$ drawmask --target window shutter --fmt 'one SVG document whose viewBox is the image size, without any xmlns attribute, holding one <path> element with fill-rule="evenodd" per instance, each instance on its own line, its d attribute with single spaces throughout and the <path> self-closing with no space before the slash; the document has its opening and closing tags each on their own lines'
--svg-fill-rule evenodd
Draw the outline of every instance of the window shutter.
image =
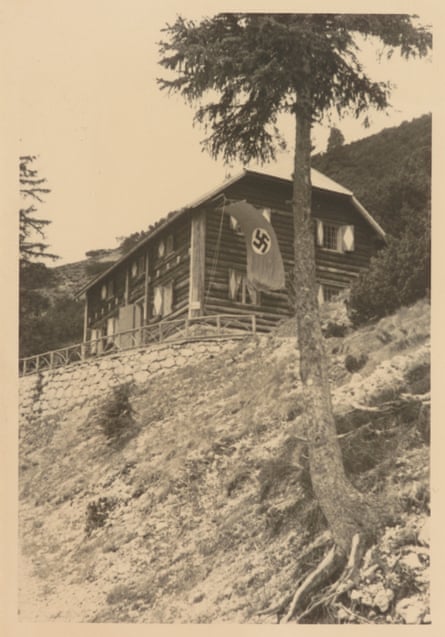
<svg viewBox="0 0 445 637">
<path fill-rule="evenodd" d="M 113 318 L 109 318 L 107 319 L 107 323 L 106 330 L 107 336 L 111 336 L 114 334 L 115 330 L 115 319 Z"/>
<path fill-rule="evenodd" d="M 259 292 L 250 284 L 249 283 L 246 277 L 245 282 L 245 284 L 250 303 L 254 305 L 258 305 L 259 303 Z"/>
<path fill-rule="evenodd" d="M 231 269 L 229 271 L 229 299 L 236 300 L 240 286 L 242 282 L 242 276 L 238 271 Z"/>
<path fill-rule="evenodd" d="M 167 236 L 166 245 L 166 253 L 167 255 L 173 252 L 174 246 L 173 236 L 172 234 Z"/>
<path fill-rule="evenodd" d="M 316 242 L 318 246 L 323 246 L 323 223 L 320 219 L 316 219 Z"/>
<path fill-rule="evenodd" d="M 262 216 L 270 223 L 271 223 L 271 209 L 269 208 L 264 208 L 262 212 Z"/>
<path fill-rule="evenodd" d="M 239 223 L 237 219 L 233 216 L 231 214 L 229 224 L 230 225 L 230 229 L 237 233 L 239 233 L 241 232 Z"/>
<path fill-rule="evenodd" d="M 162 290 L 161 286 L 156 286 L 154 289 L 154 312 L 155 316 L 160 316 L 162 313 L 163 299 Z"/>
<path fill-rule="evenodd" d="M 318 304 L 321 305 L 325 302 L 324 301 L 323 286 L 320 284 L 318 284 L 318 289 L 317 294 Z"/>
<path fill-rule="evenodd" d="M 90 339 L 91 343 L 90 350 L 91 354 L 96 354 L 97 352 L 97 344 L 96 340 L 98 337 L 98 330 L 94 328 L 92 328 L 90 334 Z"/>
<path fill-rule="evenodd" d="M 164 317 L 172 312 L 173 300 L 173 282 L 171 282 L 165 286 L 164 285 L 163 292 L 163 306 L 162 313 Z"/>
<path fill-rule="evenodd" d="M 354 226 L 352 225 L 346 225 L 341 227 L 341 247 L 342 251 L 346 252 L 350 252 L 354 251 L 355 247 Z"/>
</svg>

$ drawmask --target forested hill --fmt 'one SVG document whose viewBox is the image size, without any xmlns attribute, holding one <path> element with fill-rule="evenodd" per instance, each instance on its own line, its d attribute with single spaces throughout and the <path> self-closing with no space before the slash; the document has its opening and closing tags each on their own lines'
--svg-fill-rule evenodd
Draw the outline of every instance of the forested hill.
<svg viewBox="0 0 445 637">
<path fill-rule="evenodd" d="M 356 196 L 389 234 L 399 235 L 404 231 L 407 209 L 428 215 L 430 206 L 431 166 L 431 139 L 432 117 L 428 114 L 396 127 L 388 128 L 379 133 L 349 144 L 338 146 L 325 153 L 312 156 L 312 166 L 354 192 Z"/>
</svg>

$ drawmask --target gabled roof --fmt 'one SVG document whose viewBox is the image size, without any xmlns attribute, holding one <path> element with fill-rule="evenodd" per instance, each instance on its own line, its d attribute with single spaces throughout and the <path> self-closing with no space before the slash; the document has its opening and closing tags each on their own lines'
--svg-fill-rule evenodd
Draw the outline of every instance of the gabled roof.
<svg viewBox="0 0 445 637">
<path fill-rule="evenodd" d="M 215 197 L 227 189 L 227 187 L 239 181 L 245 176 L 252 175 L 267 179 L 291 184 L 291 176 L 283 176 L 283 174 L 274 174 L 270 172 L 264 173 L 259 171 L 248 169 L 243 169 L 242 171 L 213 189 L 207 192 L 203 195 L 186 206 L 185 209 L 192 209 Z M 319 172 L 318 170 L 311 168 L 311 180 L 312 188 L 323 190 L 352 197 L 353 193 L 336 182 Z"/>
<path fill-rule="evenodd" d="M 291 184 L 291 178 L 276 174 L 265 173 L 244 168 L 240 173 L 229 179 L 177 211 L 172 212 L 158 221 L 145 237 L 134 247 L 106 270 L 98 275 L 79 290 L 76 296 L 80 296 L 87 290 L 109 274 L 114 268 L 127 259 L 143 245 L 147 243 L 173 221 L 184 214 L 214 199 L 224 192 L 229 187 L 247 176 L 257 176 L 266 180 Z M 312 188 L 347 196 L 358 212 L 374 229 L 381 238 L 385 239 L 385 232 L 364 207 L 354 196 L 352 192 L 315 169 L 311 168 L 311 178 Z"/>
</svg>

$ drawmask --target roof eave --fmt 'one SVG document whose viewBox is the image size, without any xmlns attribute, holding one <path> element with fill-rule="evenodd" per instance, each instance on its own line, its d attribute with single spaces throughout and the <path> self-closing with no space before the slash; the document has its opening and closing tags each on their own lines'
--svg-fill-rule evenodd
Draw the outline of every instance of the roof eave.
<svg viewBox="0 0 445 637">
<path fill-rule="evenodd" d="M 356 198 L 352 193 L 351 199 L 354 206 L 364 218 L 374 229 L 378 233 L 382 239 L 386 242 L 386 234 L 382 227 L 378 223 L 371 215 L 366 209 Z"/>
<path fill-rule="evenodd" d="M 225 181 L 219 186 L 208 192 L 196 200 L 176 211 L 172 213 L 162 221 L 150 233 L 128 252 L 124 255 L 108 268 L 86 284 L 75 294 L 76 298 L 78 298 L 102 279 L 106 277 L 109 273 L 121 263 L 127 259 L 139 249 L 154 237 L 171 222 L 183 214 L 198 207 L 204 203 L 212 199 L 220 194 L 229 186 L 237 182 L 249 171 L 244 170 L 233 177 Z"/>
<path fill-rule="evenodd" d="M 86 284 L 78 290 L 74 297 L 78 298 L 102 279 L 104 278 L 119 265 L 126 260 L 139 249 L 155 236 L 169 223 L 186 211 L 186 209 L 182 209 L 177 211 L 176 211 L 170 215 L 164 221 L 159 223 L 159 226 L 155 228 L 145 237 L 127 252 L 123 255 L 108 268 Z"/>
</svg>

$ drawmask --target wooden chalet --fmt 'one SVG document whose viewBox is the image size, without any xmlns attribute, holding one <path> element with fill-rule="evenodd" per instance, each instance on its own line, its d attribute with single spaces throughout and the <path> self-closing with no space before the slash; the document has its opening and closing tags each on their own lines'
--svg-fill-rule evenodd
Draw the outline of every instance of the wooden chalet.
<svg viewBox="0 0 445 637">
<path fill-rule="evenodd" d="M 250 170 L 245 170 L 198 200 L 160 221 L 141 242 L 108 269 L 92 280 L 78 292 L 85 300 L 84 341 L 104 338 L 112 342 L 114 334 L 165 320 L 220 314 L 256 315 L 257 329 L 267 329 L 292 313 L 291 300 L 293 293 L 298 293 L 298 282 L 292 283 L 293 257 L 293 219 L 291 210 L 292 184 L 290 180 Z M 316 246 L 316 271 L 320 303 L 331 299 L 350 284 L 359 273 L 368 267 L 370 259 L 384 242 L 384 231 L 349 191 L 317 171 L 312 170 L 312 208 L 314 220 L 314 239 Z M 270 220 L 278 240 L 286 273 L 286 288 L 275 292 L 259 292 L 251 288 L 246 279 L 246 252 L 245 241 L 234 218 L 224 213 L 224 205 L 245 199 Z"/>
</svg>

